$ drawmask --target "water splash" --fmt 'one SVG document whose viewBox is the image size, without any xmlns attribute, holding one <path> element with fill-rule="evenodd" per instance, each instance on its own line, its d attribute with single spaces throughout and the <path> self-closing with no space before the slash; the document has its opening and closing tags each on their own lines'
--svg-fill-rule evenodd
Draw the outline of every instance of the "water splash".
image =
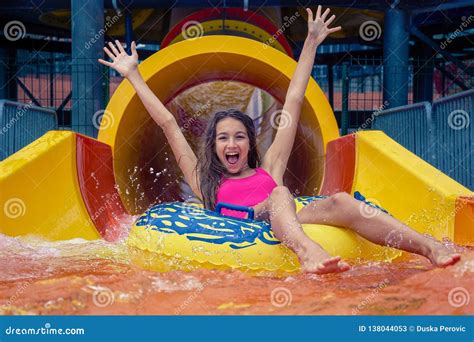
<svg viewBox="0 0 474 342">
<path fill-rule="evenodd" d="M 196 277 L 192 275 L 187 274 L 180 272 L 172 272 L 165 277 L 165 276 L 158 275 L 151 277 L 152 281 L 152 288 L 154 291 L 161 292 L 189 291 L 203 287 L 203 283 Z"/>
</svg>

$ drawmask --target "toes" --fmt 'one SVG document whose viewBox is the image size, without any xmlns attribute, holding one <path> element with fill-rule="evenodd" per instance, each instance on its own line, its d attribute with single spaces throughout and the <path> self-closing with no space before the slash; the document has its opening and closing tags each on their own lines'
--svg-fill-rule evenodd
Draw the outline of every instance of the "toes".
<svg viewBox="0 0 474 342">
<path fill-rule="evenodd" d="M 333 270 L 334 268 L 323 264 L 319 264 L 317 267 L 317 268 L 316 272 L 320 274 L 331 273 L 335 272 Z"/>
<path fill-rule="evenodd" d="M 339 272 L 344 272 L 350 269 L 350 265 L 344 262 L 339 262 L 337 265 Z"/>
<path fill-rule="evenodd" d="M 323 265 L 328 266 L 332 264 L 336 264 L 342 259 L 338 256 L 336 257 L 334 257 L 326 260 L 321 263 Z"/>
<path fill-rule="evenodd" d="M 343 261 L 341 261 L 340 255 L 335 257 L 331 257 L 318 263 L 302 263 L 303 269 L 305 272 L 312 273 L 320 274 L 335 273 L 344 272 L 350 269 L 350 265 Z"/>
<path fill-rule="evenodd" d="M 446 267 L 447 266 L 455 264 L 456 262 L 460 260 L 461 256 L 458 254 L 454 254 L 448 257 L 445 263 Z"/>
<path fill-rule="evenodd" d="M 322 263 L 318 264 L 316 268 L 318 268 L 316 269 L 322 271 L 327 268 L 327 266 Z"/>
<path fill-rule="evenodd" d="M 342 262 L 341 262 L 337 265 L 339 265 L 340 269 L 346 271 L 350 269 L 351 267 L 348 263 Z"/>
<path fill-rule="evenodd" d="M 439 260 L 438 265 L 444 267 L 452 265 L 456 263 L 460 260 L 461 256 L 460 254 L 452 254 L 454 255 L 450 255 L 444 256 L 438 259 Z"/>
<path fill-rule="evenodd" d="M 342 272 L 349 271 L 351 269 L 350 265 L 347 265 L 342 268 Z"/>
<path fill-rule="evenodd" d="M 317 271 L 316 272 L 321 274 L 330 273 L 335 273 L 344 272 L 350 269 L 350 267 L 347 263 L 341 262 L 339 257 L 335 260 L 331 259 L 319 264 L 317 267 Z"/>
</svg>

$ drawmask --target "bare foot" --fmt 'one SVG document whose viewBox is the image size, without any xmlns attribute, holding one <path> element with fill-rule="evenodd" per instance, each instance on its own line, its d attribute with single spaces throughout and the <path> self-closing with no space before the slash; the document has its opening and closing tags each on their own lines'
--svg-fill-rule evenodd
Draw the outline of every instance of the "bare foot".
<svg viewBox="0 0 474 342">
<path fill-rule="evenodd" d="M 461 254 L 454 252 L 440 242 L 436 242 L 431 248 L 431 252 L 429 253 L 428 257 L 434 266 L 441 267 L 445 267 L 456 264 L 461 258 Z"/>
<path fill-rule="evenodd" d="M 333 273 L 337 273 L 344 272 L 350 269 L 350 265 L 343 261 L 342 262 L 340 256 L 332 257 L 328 254 L 319 246 L 316 246 L 305 252 L 298 253 L 298 255 L 303 272 L 321 274 Z"/>
</svg>

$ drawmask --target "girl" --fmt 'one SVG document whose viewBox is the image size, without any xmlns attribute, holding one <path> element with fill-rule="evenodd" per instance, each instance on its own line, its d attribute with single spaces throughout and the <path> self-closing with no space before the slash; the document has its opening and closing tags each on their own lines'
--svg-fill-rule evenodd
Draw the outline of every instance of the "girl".
<svg viewBox="0 0 474 342">
<path fill-rule="evenodd" d="M 329 34 L 338 31 L 342 27 L 328 28 L 335 16 L 328 17 L 329 9 L 322 13 L 319 5 L 314 21 L 312 11 L 308 8 L 308 34 L 287 93 L 282 113 L 288 116 L 289 125 L 279 127 L 273 142 L 261 161 L 257 151 L 255 130 L 252 119 L 239 111 L 231 110 L 216 113 L 208 124 L 203 158 L 198 159 L 187 142 L 174 117 L 149 88 L 138 71 L 138 56 L 135 43 L 131 45 L 132 56 L 127 55 L 119 41 L 103 49 L 113 62 L 98 59 L 100 63 L 113 68 L 123 75 L 133 86 L 144 105 L 156 123 L 162 128 L 180 168 L 192 190 L 203 202 L 206 208 L 213 209 L 218 201 L 253 207 L 256 219 L 269 221 L 276 237 L 296 253 L 300 261 L 303 271 L 321 274 L 346 271 L 351 267 L 339 257 L 332 257 L 318 244 L 305 235 L 301 227 L 304 223 L 325 224 L 348 228 L 375 243 L 398 248 L 425 256 L 436 266 L 446 266 L 454 264 L 460 259 L 460 255 L 452 252 L 440 242 L 423 236 L 381 210 L 375 217 L 366 218 L 361 214 L 366 204 L 345 193 L 337 193 L 322 200 L 311 202 L 297 213 L 292 196 L 283 183 L 283 177 L 294 141 L 302 104 L 312 68 L 317 48 Z M 240 212 L 229 212 L 232 216 L 243 217 Z"/>
</svg>

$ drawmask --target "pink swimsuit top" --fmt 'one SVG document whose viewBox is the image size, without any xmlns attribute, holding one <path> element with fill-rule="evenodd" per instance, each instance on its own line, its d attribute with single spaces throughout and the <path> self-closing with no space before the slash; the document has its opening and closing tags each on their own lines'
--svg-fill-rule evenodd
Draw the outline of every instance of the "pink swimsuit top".
<svg viewBox="0 0 474 342">
<path fill-rule="evenodd" d="M 269 173 L 262 168 L 255 168 L 256 173 L 250 176 L 238 179 L 223 179 L 216 195 L 216 203 L 223 202 L 243 206 L 252 207 L 268 198 L 274 188 L 277 187 L 277 184 Z M 239 218 L 246 218 L 248 213 L 223 208 L 221 212 L 222 214 Z"/>
</svg>

